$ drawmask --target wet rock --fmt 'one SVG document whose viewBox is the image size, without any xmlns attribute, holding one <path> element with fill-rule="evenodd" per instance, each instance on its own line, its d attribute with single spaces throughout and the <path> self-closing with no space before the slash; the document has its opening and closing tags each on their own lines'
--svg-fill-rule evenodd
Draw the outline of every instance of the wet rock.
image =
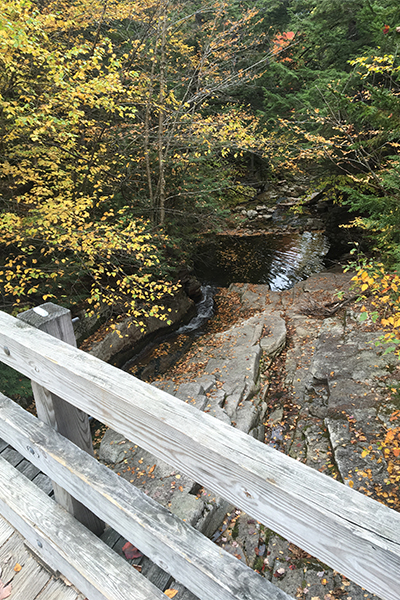
<svg viewBox="0 0 400 600">
<path fill-rule="evenodd" d="M 187 276 L 182 280 L 182 284 L 185 291 L 188 297 L 195 302 L 202 300 L 202 295 L 201 284 L 195 277 L 191 276 Z"/>
<path fill-rule="evenodd" d="M 116 329 L 109 333 L 100 341 L 94 343 L 89 353 L 107 362 L 112 359 L 114 363 L 124 362 L 124 359 L 119 360 L 118 356 L 123 356 L 128 350 L 131 354 L 133 347 L 143 343 L 145 338 L 150 339 L 152 335 L 159 332 L 170 328 L 166 321 L 162 321 L 154 317 L 150 317 L 142 319 L 145 324 L 145 329 L 139 325 L 131 318 L 126 319 L 117 324 Z M 163 302 L 166 308 L 171 308 L 168 318 L 174 324 L 180 323 L 189 312 L 193 310 L 194 304 L 186 294 L 182 288 L 174 297 L 166 297 Z"/>
<path fill-rule="evenodd" d="M 265 284 L 246 284 L 231 284 L 228 289 L 238 293 L 244 311 L 248 309 L 258 310 L 263 311 L 267 306 L 266 301 L 266 297 L 269 290 L 269 286 Z"/>
</svg>

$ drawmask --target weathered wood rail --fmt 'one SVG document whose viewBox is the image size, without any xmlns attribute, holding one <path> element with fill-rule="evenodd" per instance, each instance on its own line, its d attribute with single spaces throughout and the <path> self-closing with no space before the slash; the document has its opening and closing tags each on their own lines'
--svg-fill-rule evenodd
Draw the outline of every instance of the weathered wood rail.
<svg viewBox="0 0 400 600">
<path fill-rule="evenodd" d="M 265 445 L 168 394 L 131 376 L 28 324 L 5 313 L 0 313 L 0 359 L 42 387 L 41 396 L 61 398 L 84 414 L 89 414 L 208 488 L 218 493 L 254 518 L 384 600 L 400 600 L 400 514 Z M 94 459 L 87 448 L 81 449 L 56 431 L 49 416 L 50 425 L 38 420 L 4 396 L 0 396 L 0 436 L 38 467 L 73 498 L 115 529 L 202 600 L 289 600 L 287 595 Z M 91 600 L 114 600 L 166 598 L 161 592 L 110 550 L 73 517 L 0 459 L 0 513 L 18 529 L 50 566 L 61 571 Z M 58 308 L 47 303 L 42 308 L 47 315 Z"/>
</svg>

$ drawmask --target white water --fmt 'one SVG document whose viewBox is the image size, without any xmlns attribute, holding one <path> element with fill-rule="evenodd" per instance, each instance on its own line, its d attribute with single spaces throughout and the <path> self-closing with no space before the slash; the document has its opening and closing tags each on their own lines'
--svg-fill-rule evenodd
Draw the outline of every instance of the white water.
<svg viewBox="0 0 400 600">
<path fill-rule="evenodd" d="M 177 330 L 176 334 L 188 333 L 198 329 L 213 315 L 214 307 L 214 302 L 213 298 L 215 293 L 215 287 L 209 285 L 201 286 L 202 296 L 202 300 L 196 304 L 197 313 L 188 324 L 181 327 Z"/>
</svg>

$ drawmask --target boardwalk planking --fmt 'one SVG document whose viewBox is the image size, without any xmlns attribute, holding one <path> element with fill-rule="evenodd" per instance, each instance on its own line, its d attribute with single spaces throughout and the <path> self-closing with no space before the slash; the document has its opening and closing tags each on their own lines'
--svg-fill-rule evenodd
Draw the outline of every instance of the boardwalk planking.
<svg viewBox="0 0 400 600">
<path fill-rule="evenodd" d="M 40 564 L 36 560 L 25 546 L 23 538 L 16 532 L 7 521 L 0 517 L 0 559 L 1 579 L 5 584 L 11 581 L 12 593 L 9 600 L 84 600 L 84 597 L 71 586 L 66 586 L 62 580 L 56 579 Z M 17 573 L 14 568 L 17 564 L 21 565 L 21 570 Z"/>
<path fill-rule="evenodd" d="M 0 346 L 7 347 L 2 359 L 9 365 L 108 425 L 142 447 L 171 464 L 193 479 L 220 494 L 251 516 L 345 575 L 355 582 L 387 600 L 398 600 L 398 582 L 400 578 L 400 515 L 370 499 L 205 414 L 158 389 L 134 378 L 97 359 L 25 325 L 3 312 L 0 316 Z"/>
<path fill-rule="evenodd" d="M 164 600 L 165 596 L 121 558 L 59 505 L 48 497 L 0 456 L 0 512 L 23 536 L 46 564 L 55 571 L 60 571 L 90 600 Z"/>
</svg>

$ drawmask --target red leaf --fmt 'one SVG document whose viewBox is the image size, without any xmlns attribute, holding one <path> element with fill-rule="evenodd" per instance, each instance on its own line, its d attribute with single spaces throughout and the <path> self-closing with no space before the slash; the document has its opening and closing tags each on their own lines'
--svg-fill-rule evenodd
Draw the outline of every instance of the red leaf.
<svg viewBox="0 0 400 600">
<path fill-rule="evenodd" d="M 144 555 L 135 547 L 129 542 L 128 542 L 123 546 L 122 550 L 128 560 L 131 560 L 135 558 L 139 558 Z"/>
<path fill-rule="evenodd" d="M 390 26 L 386 24 L 383 28 L 383 33 L 386 34 L 389 32 L 390 28 Z"/>
<path fill-rule="evenodd" d="M 12 591 L 11 584 L 5 586 L 3 582 L 0 579 L 0 600 L 3 600 L 9 597 Z"/>
</svg>

